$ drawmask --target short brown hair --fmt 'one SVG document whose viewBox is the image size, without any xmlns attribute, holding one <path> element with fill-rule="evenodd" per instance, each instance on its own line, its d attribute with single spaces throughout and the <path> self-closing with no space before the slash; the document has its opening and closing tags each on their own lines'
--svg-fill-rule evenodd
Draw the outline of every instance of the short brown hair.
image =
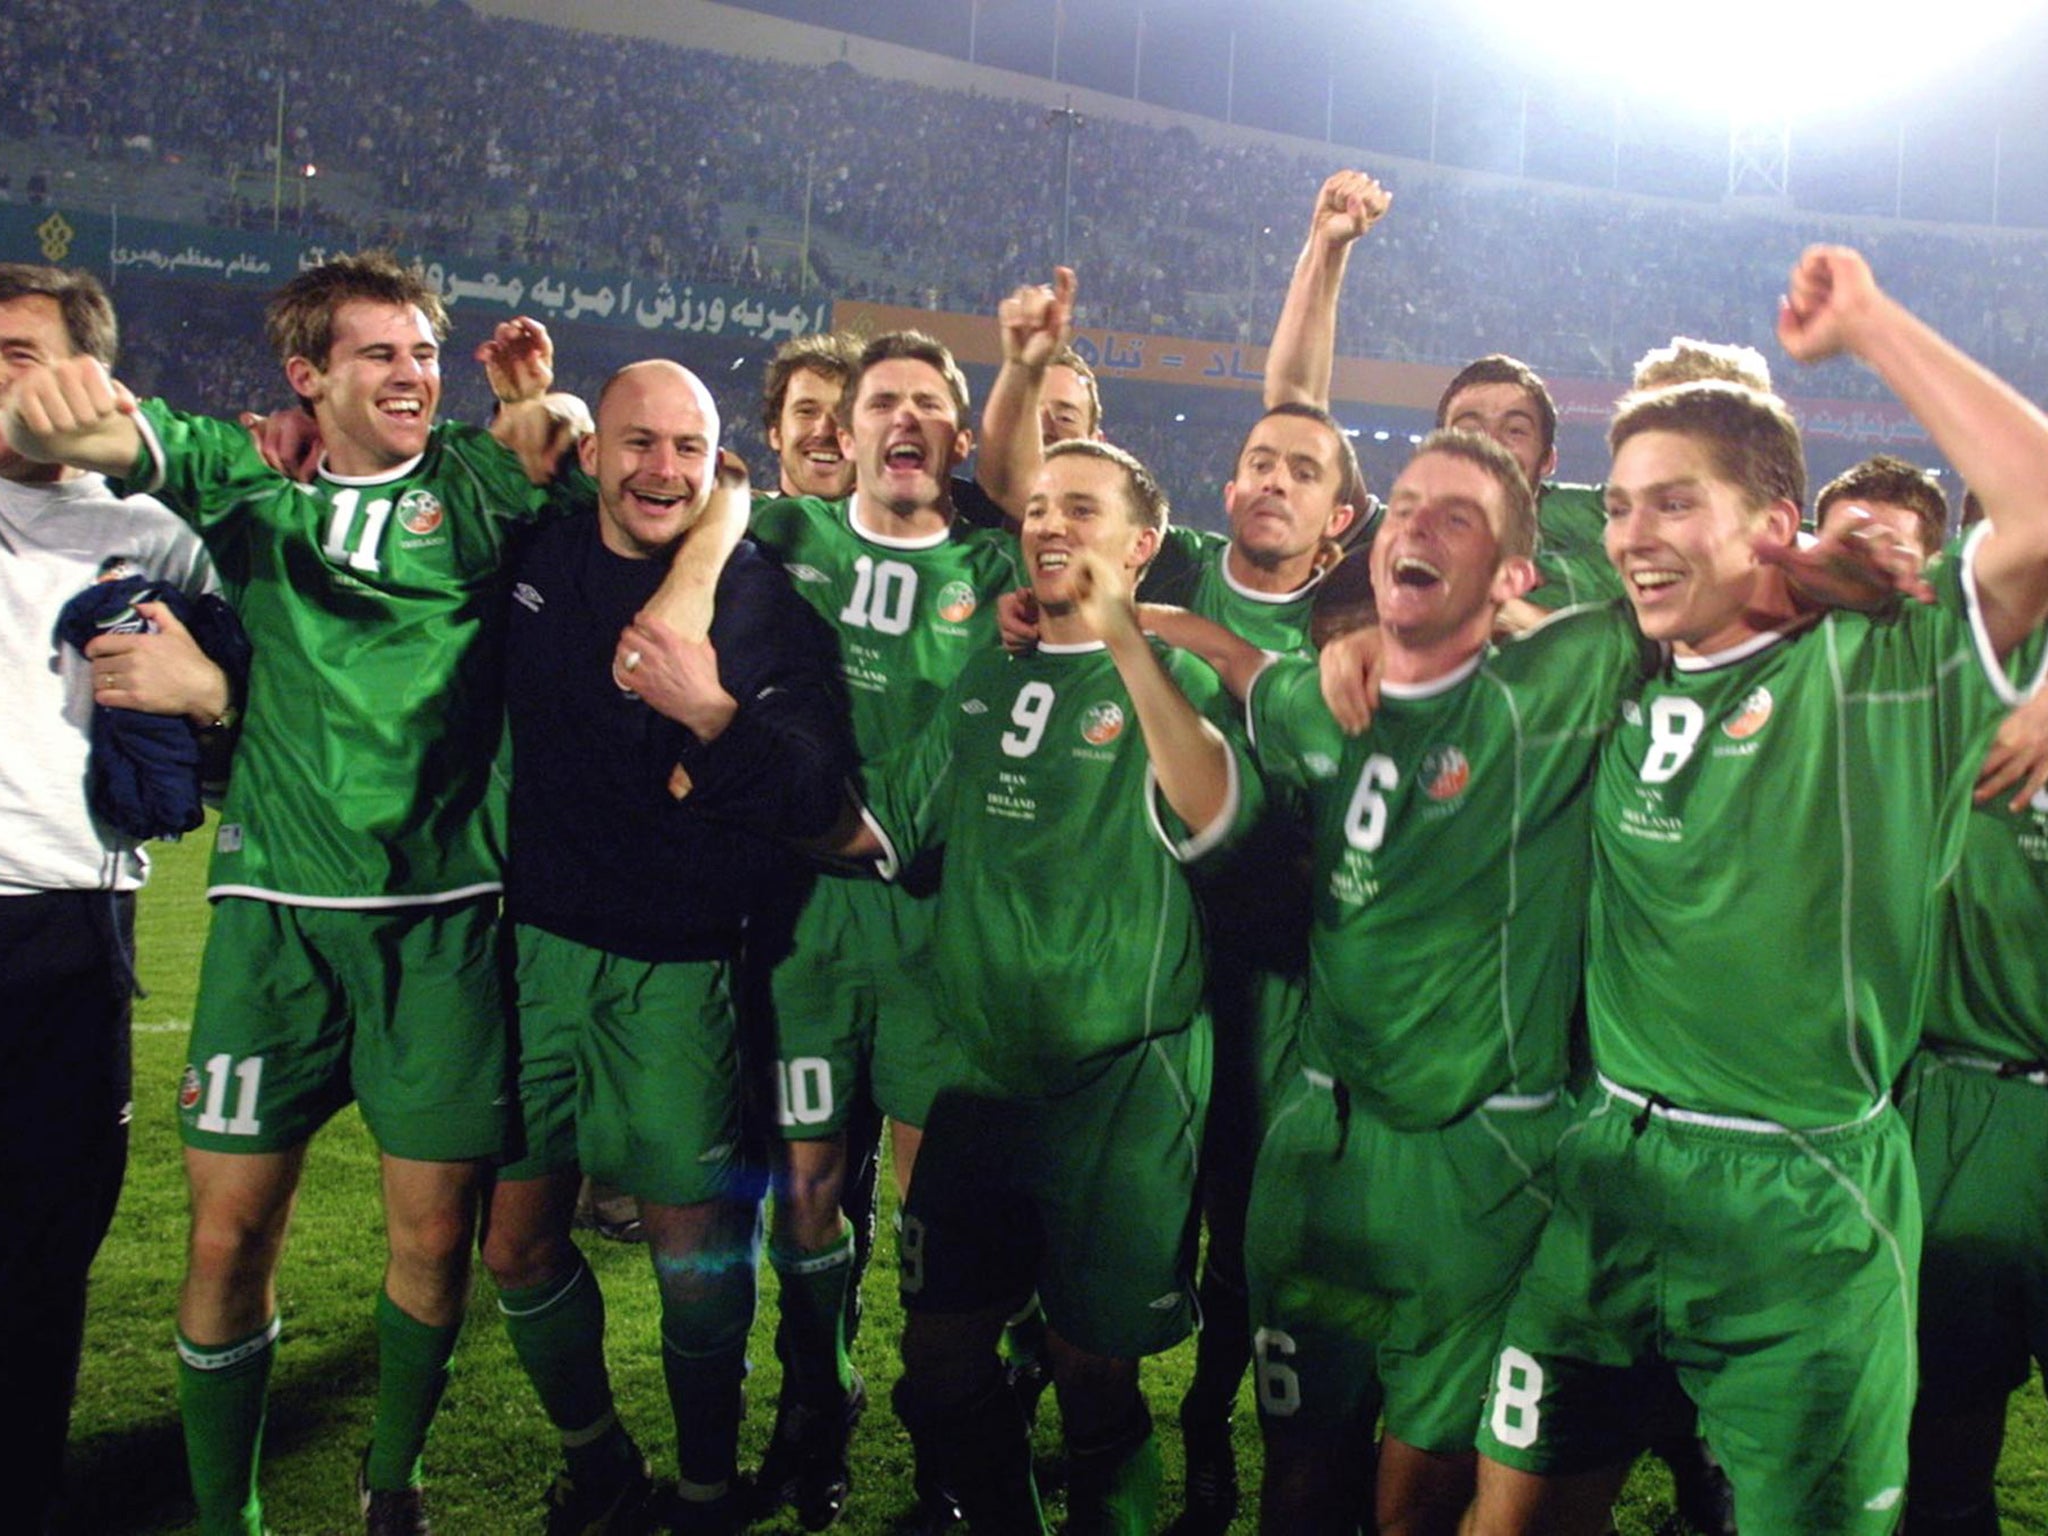
<svg viewBox="0 0 2048 1536">
<path fill-rule="evenodd" d="M 854 372 L 860 351 L 859 339 L 847 331 L 814 332 L 785 341 L 774 353 L 764 377 L 761 399 L 761 420 L 765 433 L 777 432 L 791 382 L 798 372 L 811 371 L 843 387 Z"/>
<path fill-rule="evenodd" d="M 1441 395 L 1436 409 L 1435 424 L 1439 429 L 1449 426 L 1448 411 L 1455 397 L 1468 388 L 1489 384 L 1508 384 L 1524 390 L 1535 403 L 1543 451 L 1546 455 L 1554 448 L 1558 418 L 1555 403 L 1542 377 L 1527 364 L 1505 354 L 1490 354 L 1468 364 L 1455 375 Z"/>
<path fill-rule="evenodd" d="M 1130 452 L 1100 439 L 1078 438 L 1060 441 L 1045 449 L 1044 458 L 1047 463 L 1061 457 L 1086 456 L 1112 463 L 1124 472 L 1134 522 L 1141 527 L 1164 531 L 1170 520 L 1169 496 L 1151 471 Z"/>
<path fill-rule="evenodd" d="M 418 270 L 400 265 L 389 252 L 371 251 L 337 257 L 299 273 L 271 298 L 265 310 L 265 336 L 281 363 L 302 356 L 324 371 L 333 346 L 335 318 L 344 304 L 358 300 L 417 309 L 428 323 L 437 342 L 446 337 L 449 319 L 439 296 Z"/>
<path fill-rule="evenodd" d="M 112 302 L 96 278 L 84 270 L 22 263 L 0 263 L 0 303 L 42 296 L 56 301 L 70 345 L 76 353 L 92 357 L 111 370 L 117 357 L 118 329 Z"/>
<path fill-rule="evenodd" d="M 1486 434 L 1461 429 L 1439 428 L 1425 437 L 1410 460 L 1433 452 L 1473 463 L 1497 483 L 1504 497 L 1505 518 L 1498 539 L 1502 559 L 1532 558 L 1536 549 L 1538 529 L 1535 494 L 1516 459 L 1506 449 Z"/>
<path fill-rule="evenodd" d="M 1946 499 L 1935 479 L 1922 468 L 1890 454 L 1878 454 L 1864 460 L 1827 483 L 1817 494 L 1814 513 L 1816 527 L 1823 522 L 1830 505 L 1843 500 L 1883 502 L 1912 511 L 1919 527 L 1922 552 L 1930 557 L 1939 551 L 1946 537 L 1948 514 Z"/>
<path fill-rule="evenodd" d="M 945 378 L 956 407 L 956 425 L 962 428 L 972 426 L 969 388 L 964 373 L 948 348 L 929 333 L 911 329 L 883 333 L 871 339 L 861 350 L 846 381 L 842 394 L 842 421 L 846 420 L 867 371 L 883 362 L 895 360 L 914 360 L 929 364 Z"/>
<path fill-rule="evenodd" d="M 1766 394 L 1774 391 L 1767 361 L 1755 348 L 1738 344 L 1712 342 L 1676 335 L 1667 346 L 1647 351 L 1634 367 L 1631 390 L 1639 391 L 1713 379 L 1736 383 Z"/>
<path fill-rule="evenodd" d="M 1362 523 L 1369 511 L 1370 491 L 1350 434 L 1329 410 L 1305 402 L 1288 401 L 1269 407 L 1257 420 L 1262 422 L 1275 416 L 1297 417 L 1318 423 L 1330 433 L 1336 443 L 1338 479 L 1335 503 L 1352 508 L 1357 522 Z M 1245 446 L 1241 446 L 1238 457 L 1241 461 L 1251 438 L 1248 432 Z"/>
<path fill-rule="evenodd" d="M 1619 402 L 1608 435 L 1610 453 L 1617 453 L 1631 437 L 1647 431 L 1669 431 L 1691 437 L 1705 449 L 1717 476 L 1738 488 L 1753 511 L 1782 499 L 1803 510 L 1807 478 L 1799 429 L 1778 397 L 1724 381 L 1711 380 L 1628 394 Z"/>
</svg>

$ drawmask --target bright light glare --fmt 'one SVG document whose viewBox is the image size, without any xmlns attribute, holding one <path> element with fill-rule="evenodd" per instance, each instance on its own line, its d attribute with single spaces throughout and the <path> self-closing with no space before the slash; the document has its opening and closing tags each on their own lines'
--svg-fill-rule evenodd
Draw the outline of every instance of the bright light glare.
<svg viewBox="0 0 2048 1536">
<path fill-rule="evenodd" d="M 1936 6 L 1921 0 L 1866 0 L 1852 8 L 1833 0 L 1722 0 L 1710 7 L 1665 5 L 1636 0 L 1459 0 L 1459 4 L 1518 55 L 1550 57 L 1582 77 L 1596 76 L 1655 101 L 1661 109 L 1699 114 L 1804 119 L 1848 109 L 1871 108 L 1967 60 L 1987 58 L 2040 0 L 1951 0 Z"/>
</svg>

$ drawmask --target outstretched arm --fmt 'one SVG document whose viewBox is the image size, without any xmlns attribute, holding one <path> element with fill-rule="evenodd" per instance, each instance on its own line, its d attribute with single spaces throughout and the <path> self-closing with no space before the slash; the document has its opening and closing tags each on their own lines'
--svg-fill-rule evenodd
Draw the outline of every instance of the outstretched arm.
<svg viewBox="0 0 2048 1536">
<path fill-rule="evenodd" d="M 636 617 L 636 622 L 652 621 L 665 625 L 684 641 L 694 643 L 708 638 L 716 588 L 724 567 L 745 534 L 751 502 L 749 475 L 744 462 L 730 449 L 719 450 L 718 489 L 673 556 L 665 580 Z"/>
<path fill-rule="evenodd" d="M 1318 193 L 1307 239 L 1297 261 L 1267 356 L 1263 402 L 1268 409 L 1284 403 L 1304 403 L 1328 409 L 1334 360 L 1337 306 L 1352 245 L 1390 208 L 1391 194 L 1364 172 L 1343 170 L 1328 178 Z"/>
<path fill-rule="evenodd" d="M 133 418 L 134 395 L 91 356 L 76 356 L 23 368 L 12 382 L 0 411 L 0 443 L 34 462 L 57 463 L 118 478 L 127 476 L 134 468 L 141 449 L 141 434 Z"/>
<path fill-rule="evenodd" d="M 1975 577 L 1987 630 L 2002 655 L 2048 617 L 2048 417 L 2001 380 L 1957 349 L 1878 287 L 1863 256 L 1843 246 L 1810 247 L 1794 267 L 1778 320 L 1779 339 L 1792 356 L 1809 364 L 1845 352 L 1874 370 L 1928 431 L 1934 442 L 1983 502 L 1993 530 L 1976 548 Z"/>
<path fill-rule="evenodd" d="M 1185 609 L 1161 604 L 1144 603 L 1137 608 L 1141 629 L 1177 649 L 1190 651 L 1212 667 L 1235 698 L 1241 702 L 1247 697 L 1254 679 L 1272 659 L 1268 654 L 1221 625 Z"/>
<path fill-rule="evenodd" d="M 999 305 L 998 320 L 1004 361 L 985 401 L 976 480 L 1013 523 L 1021 520 L 1024 503 L 1043 461 L 1039 413 L 1045 371 L 1070 335 L 1072 310 L 1077 284 L 1071 268 L 1057 268 L 1053 285 L 1020 287 Z"/>
<path fill-rule="evenodd" d="M 1208 828 L 1226 811 L 1230 797 L 1229 749 L 1217 728 L 1200 715 L 1163 668 L 1140 627 L 1127 575 L 1085 549 L 1074 553 L 1076 613 L 1106 645 L 1133 702 L 1160 791 L 1177 816 L 1196 833 Z"/>
</svg>

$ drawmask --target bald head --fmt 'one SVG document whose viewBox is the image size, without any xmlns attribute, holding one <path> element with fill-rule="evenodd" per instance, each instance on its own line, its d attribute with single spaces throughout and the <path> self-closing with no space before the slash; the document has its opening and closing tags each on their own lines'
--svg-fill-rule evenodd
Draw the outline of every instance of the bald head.
<svg viewBox="0 0 2048 1536">
<path fill-rule="evenodd" d="M 719 427 L 718 409 L 699 377 L 668 359 L 650 359 L 623 367 L 609 379 L 598 397 L 595 433 L 582 439 L 579 451 L 583 468 L 597 480 L 601 536 L 607 548 L 626 558 L 644 559 L 666 554 L 698 518 L 713 482 Z"/>
</svg>

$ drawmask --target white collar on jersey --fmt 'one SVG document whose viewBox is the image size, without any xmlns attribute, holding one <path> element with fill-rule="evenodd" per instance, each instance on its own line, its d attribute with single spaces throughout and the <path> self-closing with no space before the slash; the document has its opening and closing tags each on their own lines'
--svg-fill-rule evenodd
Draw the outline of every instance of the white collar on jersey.
<svg viewBox="0 0 2048 1536">
<path fill-rule="evenodd" d="M 1725 650 L 1705 655 L 1685 656 L 1672 650 L 1671 657 L 1674 669 L 1683 672 L 1704 672 L 1744 660 L 1788 638 L 1787 632 L 1768 630 L 1760 633 Z"/>
<path fill-rule="evenodd" d="M 948 541 L 952 532 L 950 522 L 932 534 L 907 537 L 887 535 L 876 530 L 863 518 L 861 501 L 857 490 L 847 501 L 849 525 L 859 538 L 883 547 L 901 550 L 920 550 L 938 547 Z"/>
<path fill-rule="evenodd" d="M 1413 701 L 1426 699 L 1440 695 L 1453 689 L 1476 672 L 1485 659 L 1485 651 L 1481 649 L 1446 675 L 1420 683 L 1399 683 L 1384 680 L 1381 684 L 1381 693 L 1384 698 Z"/>
<path fill-rule="evenodd" d="M 329 483 L 345 486 L 369 486 L 391 483 L 411 475 L 418 467 L 425 455 L 418 455 L 387 471 L 372 476 L 344 476 L 331 471 L 328 467 L 326 456 L 323 452 L 318 469 L 318 478 Z"/>
<path fill-rule="evenodd" d="M 1291 603 L 1307 597 L 1322 581 L 1327 573 L 1334 565 L 1318 567 L 1307 581 L 1297 588 L 1285 593 L 1273 593 L 1256 590 L 1244 584 L 1232 573 L 1229 556 L 1235 545 L 1226 544 L 1218 555 L 1218 565 L 1226 585 L 1236 594 L 1250 601 L 1275 605 Z"/>
</svg>

